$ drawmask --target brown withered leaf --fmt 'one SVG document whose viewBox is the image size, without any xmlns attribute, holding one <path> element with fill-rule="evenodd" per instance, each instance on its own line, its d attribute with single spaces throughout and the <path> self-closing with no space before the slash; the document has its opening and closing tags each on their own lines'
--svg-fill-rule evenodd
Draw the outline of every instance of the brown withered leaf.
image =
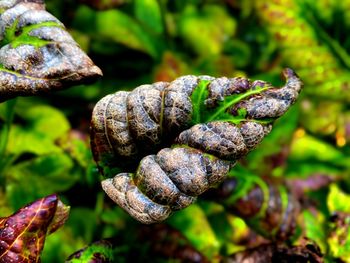
<svg viewBox="0 0 350 263">
<path fill-rule="evenodd" d="M 173 228 L 168 225 L 162 224 L 154 224 L 156 225 L 143 226 L 140 230 L 139 236 L 141 241 L 145 243 L 149 242 L 150 250 L 152 250 L 148 253 L 153 253 L 155 257 L 160 256 L 167 259 L 171 259 L 178 260 L 181 262 L 196 263 L 198 262 L 205 263 L 209 262 L 207 258 L 192 246 L 188 239 L 180 232 Z"/>
<path fill-rule="evenodd" d="M 45 93 L 53 90 L 57 90 L 80 83 L 91 81 L 102 75 L 101 71 L 81 49 L 69 34 L 61 22 L 45 10 L 44 1 L 36 0 L 8 0 L 4 1 L 0 1 L 0 102 L 18 96 L 27 96 Z"/>
<path fill-rule="evenodd" d="M 69 211 L 69 207 L 65 206 L 58 198 L 57 195 L 53 194 L 38 200 L 22 208 L 12 215 L 4 218 L 0 218 L 0 263 L 6 263 L 10 262 L 15 263 L 19 262 L 24 263 L 29 263 L 40 262 L 40 255 L 44 245 L 46 235 L 55 231 L 64 224 L 68 217 Z"/>
<path fill-rule="evenodd" d="M 62 201 L 58 199 L 57 204 L 56 210 L 53 218 L 48 228 L 48 234 L 54 233 L 57 230 L 65 223 L 68 218 L 70 207 L 65 205 Z"/>
<path fill-rule="evenodd" d="M 318 247 L 314 244 L 310 244 L 299 246 L 288 247 L 284 245 L 272 244 L 264 245 L 255 248 L 246 250 L 235 254 L 229 257 L 222 261 L 226 263 L 274 263 L 319 263 L 325 262 L 324 261 Z"/>
<path fill-rule="evenodd" d="M 287 180 L 286 183 L 291 190 L 295 196 L 296 198 L 300 199 L 304 198 L 305 200 L 305 192 L 316 191 L 323 188 L 324 188 L 328 186 L 333 182 L 339 180 L 339 178 L 336 178 L 329 175 L 323 174 L 311 174 L 313 175 L 306 177 L 308 178 L 292 178 Z"/>
<path fill-rule="evenodd" d="M 279 241 L 286 240 L 295 234 L 298 218 L 300 214 L 300 202 L 288 188 L 281 187 L 281 182 L 270 180 L 265 177 L 263 183 L 249 182 L 244 186 L 242 181 L 238 178 L 232 177 L 226 179 L 216 188 L 212 189 L 206 193 L 205 198 L 223 204 L 227 212 L 244 219 L 247 224 L 256 232 L 268 239 Z M 240 189 L 246 189 L 243 191 Z"/>
</svg>

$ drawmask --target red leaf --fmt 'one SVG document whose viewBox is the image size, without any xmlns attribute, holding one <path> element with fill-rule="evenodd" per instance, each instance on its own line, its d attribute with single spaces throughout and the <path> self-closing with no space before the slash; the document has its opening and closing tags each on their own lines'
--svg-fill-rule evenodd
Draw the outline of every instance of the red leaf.
<svg viewBox="0 0 350 263">
<path fill-rule="evenodd" d="M 54 232 L 58 227 L 62 226 L 68 217 L 69 209 L 67 206 L 63 205 L 56 195 L 54 194 L 38 200 L 22 208 L 11 216 L 0 219 L 0 263 L 16 262 L 29 263 L 40 262 L 40 254 L 44 246 L 45 238 L 49 228 L 51 233 Z"/>
</svg>

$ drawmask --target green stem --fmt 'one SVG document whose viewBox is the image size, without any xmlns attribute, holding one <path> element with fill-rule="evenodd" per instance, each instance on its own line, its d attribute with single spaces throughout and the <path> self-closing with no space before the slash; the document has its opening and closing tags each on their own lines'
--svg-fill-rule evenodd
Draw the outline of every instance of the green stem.
<svg viewBox="0 0 350 263">
<path fill-rule="evenodd" d="M 6 102 L 5 103 L 5 108 L 6 106 L 5 113 L 5 123 L 3 129 L 0 134 L 0 172 L 3 168 L 5 163 L 6 163 L 6 159 L 5 157 L 8 140 L 10 130 L 14 115 L 14 111 L 17 99 L 13 99 Z"/>
<path fill-rule="evenodd" d="M 159 6 L 161 13 L 161 17 L 163 28 L 163 32 L 164 38 L 166 42 L 167 46 L 169 46 L 170 41 L 171 37 L 168 29 L 166 20 L 165 15 L 167 11 L 166 4 L 164 0 L 157 0 L 157 2 Z"/>
</svg>

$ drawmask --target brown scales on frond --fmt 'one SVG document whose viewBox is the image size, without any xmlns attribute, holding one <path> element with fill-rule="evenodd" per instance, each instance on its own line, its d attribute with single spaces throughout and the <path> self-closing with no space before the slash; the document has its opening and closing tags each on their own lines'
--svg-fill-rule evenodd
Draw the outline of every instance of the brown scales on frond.
<svg viewBox="0 0 350 263">
<path fill-rule="evenodd" d="M 273 120 L 283 115 L 296 100 L 302 87 L 302 82 L 292 70 L 284 69 L 283 76 L 287 82 L 283 88 L 273 88 L 269 83 L 238 78 L 215 78 L 207 76 L 183 76 L 171 82 L 160 82 L 149 85 L 143 85 L 130 92 L 121 91 L 107 96 L 98 102 L 93 111 L 91 130 L 92 134 L 91 142 L 95 159 L 102 172 L 116 177 L 102 181 L 102 187 L 111 198 L 137 220 L 144 223 L 152 223 L 165 220 L 172 211 L 184 208 L 194 202 L 197 196 L 225 179 L 229 170 L 234 166 L 235 162 L 254 149 L 271 130 Z M 194 123 L 194 117 L 192 95 L 202 81 L 208 81 L 208 96 L 204 102 L 206 107 L 210 108 L 224 101 L 228 96 L 243 95 L 239 102 L 244 113 L 243 119 L 238 122 L 231 114 L 232 120 L 222 120 L 220 116 L 205 123 Z M 136 162 L 140 162 L 134 174 L 127 173 L 113 174 L 114 168 L 135 166 Z M 235 105 L 226 109 L 228 115 Z M 246 92 L 250 92 L 246 97 Z"/>
</svg>

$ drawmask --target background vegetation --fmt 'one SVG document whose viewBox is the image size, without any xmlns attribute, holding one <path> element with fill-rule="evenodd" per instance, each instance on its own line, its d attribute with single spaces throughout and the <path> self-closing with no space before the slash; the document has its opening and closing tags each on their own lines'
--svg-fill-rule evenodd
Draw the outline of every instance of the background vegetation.
<svg viewBox="0 0 350 263">
<path fill-rule="evenodd" d="M 114 262 L 149 262 L 173 261 L 218 261 L 232 254 L 268 242 L 251 232 L 243 220 L 226 212 L 221 205 L 202 199 L 187 209 L 176 213 L 162 225 L 146 227 L 139 224 L 109 200 L 100 187 L 101 178 L 92 157 L 89 144 L 89 125 L 92 109 L 96 102 L 105 95 L 120 90 L 130 90 L 141 84 L 159 81 L 170 81 L 179 76 L 187 74 L 221 76 L 248 76 L 252 79 L 270 80 L 275 86 L 282 85 L 279 75 L 284 66 L 292 67 L 306 84 L 301 99 L 288 113 L 276 122 L 272 132 L 257 149 L 237 166 L 240 176 L 251 174 L 279 182 L 285 180 L 291 185 L 301 185 L 298 199 L 303 208 L 298 220 L 296 234 L 288 239 L 288 244 L 301 245 L 304 237 L 320 249 L 327 261 L 350 262 L 350 235 L 348 229 L 350 209 L 350 110 L 350 39 L 347 34 L 350 28 L 350 1 L 320 0 L 271 0 L 267 1 L 239 0 L 103 0 L 46 0 L 47 9 L 63 22 L 75 39 L 103 71 L 104 77 L 92 85 L 75 87 L 48 95 L 7 101 L 0 106 L 0 216 L 7 216 L 26 204 L 53 193 L 58 193 L 63 202 L 71 206 L 70 216 L 63 228 L 47 237 L 41 262 L 63 262 L 70 254 L 95 241 L 110 237 L 113 244 Z"/>
</svg>

